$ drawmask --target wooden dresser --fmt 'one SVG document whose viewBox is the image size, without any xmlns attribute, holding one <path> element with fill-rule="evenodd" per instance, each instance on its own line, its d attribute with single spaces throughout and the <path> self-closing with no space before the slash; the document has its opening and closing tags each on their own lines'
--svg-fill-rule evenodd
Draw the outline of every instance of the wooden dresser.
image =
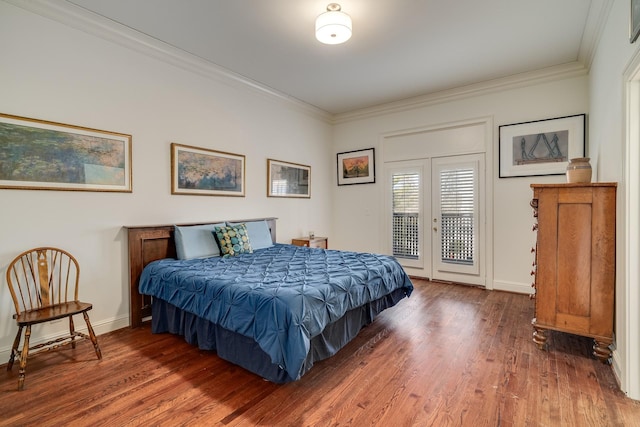
<svg viewBox="0 0 640 427">
<path fill-rule="evenodd" d="M 595 338 L 593 355 L 603 362 L 608 362 L 611 355 L 610 345 L 613 339 L 615 273 L 616 183 L 593 183 L 589 184 L 532 184 L 533 194 L 532 206 L 538 223 L 533 227 L 537 232 L 534 267 L 535 309 L 533 341 L 542 349 L 546 346 L 548 329 Z"/>
</svg>

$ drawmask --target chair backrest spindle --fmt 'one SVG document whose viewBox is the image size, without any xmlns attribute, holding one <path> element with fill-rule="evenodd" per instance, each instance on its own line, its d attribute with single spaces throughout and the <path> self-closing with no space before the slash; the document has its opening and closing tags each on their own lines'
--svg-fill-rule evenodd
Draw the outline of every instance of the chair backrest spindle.
<svg viewBox="0 0 640 427">
<path fill-rule="evenodd" d="M 45 250 L 41 250 L 37 252 L 38 266 L 38 272 L 40 300 L 40 306 L 46 306 L 50 305 L 49 292 L 52 282 L 49 278 L 49 266 L 47 260 L 47 254 Z"/>
</svg>

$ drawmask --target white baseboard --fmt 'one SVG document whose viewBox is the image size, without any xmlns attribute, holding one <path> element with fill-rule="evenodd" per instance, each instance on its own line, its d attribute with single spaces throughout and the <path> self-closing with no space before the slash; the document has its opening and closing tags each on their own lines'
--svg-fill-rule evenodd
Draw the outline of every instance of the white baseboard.
<svg viewBox="0 0 640 427">
<path fill-rule="evenodd" d="M 622 377 L 622 373 L 619 354 L 616 347 L 612 352 L 611 365 L 612 363 L 612 369 L 618 385 L 622 390 L 622 383 L 621 379 Z"/>
<path fill-rule="evenodd" d="M 94 331 L 98 336 L 106 333 L 127 327 L 130 325 L 129 316 L 127 315 L 121 317 L 109 319 L 96 323 L 92 322 L 92 324 Z M 30 346 L 49 341 L 65 335 L 68 331 L 47 335 L 45 336 L 40 336 L 34 339 L 33 334 L 30 342 Z M 0 365 L 6 364 L 9 360 L 11 349 L 10 347 L 0 348 Z M 88 333 L 86 325 L 83 321 L 77 321 L 74 315 L 74 321 L 77 325 L 76 330 L 84 333 Z M 17 333 L 17 326 L 16 329 L 12 332 L 13 334 Z M 21 341 L 22 346 L 23 341 Z"/>
<path fill-rule="evenodd" d="M 533 290 L 530 284 L 526 284 L 514 282 L 496 281 L 494 279 L 493 286 L 493 290 L 498 290 L 516 293 L 525 294 L 532 294 Z"/>
</svg>

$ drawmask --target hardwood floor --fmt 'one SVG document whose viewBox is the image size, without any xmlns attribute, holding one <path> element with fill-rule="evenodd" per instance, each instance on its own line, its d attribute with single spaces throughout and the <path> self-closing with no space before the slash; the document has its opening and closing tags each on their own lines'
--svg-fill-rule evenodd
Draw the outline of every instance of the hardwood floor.
<svg viewBox="0 0 640 427">
<path fill-rule="evenodd" d="M 592 340 L 559 333 L 551 333 L 548 352 L 539 350 L 531 341 L 533 305 L 528 296 L 414 280 L 415 294 L 383 313 L 335 356 L 317 364 L 299 381 L 283 385 L 272 384 L 217 357 L 214 353 L 199 351 L 174 335 L 152 335 L 148 327 L 116 331 L 99 337 L 104 359 L 97 361 L 90 342 L 37 356 L 28 362 L 24 392 L 17 392 L 17 365 L 9 373 L 3 365 L 0 377 L 0 425 L 77 426 L 124 425 L 329 426 L 640 426 L 640 402 L 628 399 L 619 389 L 611 368 L 590 357 Z"/>
</svg>

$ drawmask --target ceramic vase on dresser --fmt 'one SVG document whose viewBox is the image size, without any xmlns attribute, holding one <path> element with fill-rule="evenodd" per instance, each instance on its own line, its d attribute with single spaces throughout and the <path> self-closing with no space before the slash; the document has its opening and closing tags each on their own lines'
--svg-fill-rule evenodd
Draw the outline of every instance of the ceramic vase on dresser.
<svg viewBox="0 0 640 427">
<path fill-rule="evenodd" d="M 590 183 L 592 175 L 592 169 L 590 163 L 590 158 L 585 157 L 583 158 L 576 158 L 570 159 L 566 169 L 566 175 L 568 183 Z"/>
</svg>

